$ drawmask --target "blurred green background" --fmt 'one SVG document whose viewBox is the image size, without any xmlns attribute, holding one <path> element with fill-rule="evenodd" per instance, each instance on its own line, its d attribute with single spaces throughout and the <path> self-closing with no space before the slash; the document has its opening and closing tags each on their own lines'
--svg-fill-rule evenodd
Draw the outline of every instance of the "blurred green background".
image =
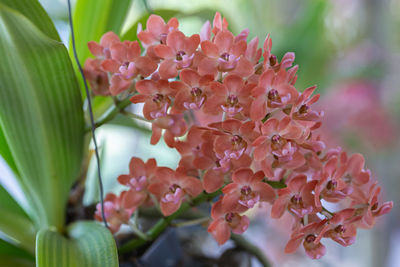
<svg viewBox="0 0 400 267">
<path fill-rule="evenodd" d="M 325 112 L 324 126 L 320 133 L 330 146 L 342 146 L 353 152 L 358 151 L 364 153 L 369 167 L 382 185 L 385 200 L 394 200 L 394 208 L 389 216 L 380 219 L 372 231 L 360 231 L 355 244 L 348 248 L 343 248 L 332 242 L 325 242 L 328 248 L 327 254 L 322 260 L 312 261 L 305 257 L 302 250 L 293 255 L 284 255 L 283 250 L 287 238 L 277 224 L 260 215 L 245 235 L 262 248 L 277 266 L 375 266 L 386 266 L 395 267 L 400 265 L 400 210 L 398 206 L 400 198 L 400 144 L 399 137 L 400 99 L 400 0 L 193 0 L 153 0 L 149 1 L 135 0 L 128 11 L 128 15 L 120 35 L 136 31 L 136 24 L 148 16 L 148 12 L 154 12 L 166 18 L 173 15 L 179 18 L 181 30 L 187 34 L 198 33 L 205 20 L 212 20 L 216 10 L 228 19 L 230 30 L 235 34 L 246 28 L 250 30 L 249 39 L 259 36 L 261 45 L 267 33 L 271 34 L 273 42 L 272 52 L 280 58 L 286 51 L 296 52 L 295 64 L 299 65 L 297 88 L 303 91 L 307 86 L 318 85 L 317 91 L 322 95 L 319 105 Z M 160 165 L 175 167 L 178 160 L 177 153 L 160 144 L 154 147 L 149 145 L 148 125 L 132 126 L 130 121 L 121 116 L 98 130 L 102 154 L 102 167 L 106 190 L 117 190 L 115 180 L 118 175 L 128 171 L 128 163 L 132 155 L 139 155 L 143 158 L 156 157 Z M 64 42 L 68 45 L 69 33 L 65 0 L 39 0 L 55 22 Z M 95 167 L 92 163 L 89 168 L 88 183 L 94 183 L 96 178 Z M 96 201 L 98 193 L 94 191 L 85 196 L 86 205 Z M 211 252 L 217 246 L 213 244 L 207 249 Z M 88 15 L 94 11 L 86 9 Z M 125 14 L 112 14 L 121 17 Z"/>
</svg>

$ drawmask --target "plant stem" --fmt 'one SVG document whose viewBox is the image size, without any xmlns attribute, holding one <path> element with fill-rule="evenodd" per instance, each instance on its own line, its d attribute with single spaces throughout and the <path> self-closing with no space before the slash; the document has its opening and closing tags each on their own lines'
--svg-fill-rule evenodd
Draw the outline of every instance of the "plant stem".
<svg viewBox="0 0 400 267">
<path fill-rule="evenodd" d="M 123 110 L 128 106 L 131 104 L 130 99 L 131 98 L 127 98 L 117 103 L 119 104 L 115 105 L 113 105 L 109 110 L 105 112 L 101 118 L 94 123 L 94 124 L 96 128 L 112 120 L 117 114 Z M 90 130 L 90 128 L 88 129 L 87 127 L 86 132 Z"/>
<path fill-rule="evenodd" d="M 119 253 L 126 253 L 132 250 L 136 249 L 157 238 L 171 223 L 175 219 L 179 217 L 183 213 L 191 208 L 192 206 L 196 206 L 203 202 L 210 200 L 217 196 L 221 194 L 220 190 L 213 193 L 202 193 L 191 201 L 190 203 L 188 202 L 183 203 L 178 211 L 169 216 L 161 218 L 151 229 L 146 232 L 146 236 L 148 237 L 148 240 L 139 237 L 129 241 L 123 245 L 119 249 Z"/>
<path fill-rule="evenodd" d="M 175 223 L 171 226 L 178 227 L 183 227 L 190 226 L 203 223 L 209 221 L 210 219 L 210 217 L 202 217 L 197 219 L 185 221 L 177 223 Z"/>
<path fill-rule="evenodd" d="M 268 259 L 265 256 L 261 250 L 246 239 L 241 235 L 231 234 L 231 239 L 235 242 L 238 247 L 246 251 L 255 256 L 264 267 L 270 267 L 272 266 Z"/>
</svg>

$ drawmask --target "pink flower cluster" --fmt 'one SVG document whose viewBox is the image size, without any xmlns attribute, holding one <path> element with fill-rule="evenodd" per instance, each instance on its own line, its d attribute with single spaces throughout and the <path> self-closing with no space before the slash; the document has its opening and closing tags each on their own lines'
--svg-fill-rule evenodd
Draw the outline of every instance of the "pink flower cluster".
<svg viewBox="0 0 400 267">
<path fill-rule="evenodd" d="M 141 205 L 151 205 L 156 198 L 164 217 L 173 214 L 183 202 L 204 192 L 211 193 L 221 189 L 221 196 L 211 207 L 211 221 L 208 230 L 221 245 L 230 238 L 231 232 L 241 234 L 248 228 L 250 221 L 244 213 L 263 201 L 272 204 L 271 217 L 278 219 L 287 211 L 296 218 L 290 239 L 285 249 L 286 253 L 293 253 L 302 243 L 308 256 L 316 260 L 325 254 L 325 248 L 321 241 L 325 238 L 329 238 L 344 246 L 354 243 L 357 228 L 371 228 L 375 222 L 375 218 L 391 211 L 393 202 L 379 202 L 380 188 L 365 165 L 363 156 L 359 154 L 349 155 L 340 148 L 326 149 L 324 142 L 313 132 L 320 127 L 323 113 L 312 109 L 320 95 L 313 95 L 315 86 L 299 91 L 295 87 L 298 66 L 293 66 L 294 53 L 286 53 L 280 61 L 271 53 L 272 41 L 268 35 L 261 50 L 257 37 L 247 43 L 248 29 L 235 36 L 228 29 L 228 23 L 217 12 L 212 27 L 210 22 L 205 23 L 199 34 L 187 36 L 178 29 L 179 23 L 174 17 L 166 24 L 160 16 L 150 15 L 145 30 L 139 29 L 138 37 L 141 42 L 121 41 L 114 33 L 106 33 L 99 43 L 89 42 L 89 48 L 96 59 L 88 59 L 86 63 L 86 74 L 95 93 L 116 95 L 127 90 L 134 94 L 131 99 L 132 103 L 144 103 L 143 116 L 152 123 L 152 144 L 156 144 L 162 136 L 168 146 L 177 150 L 181 156 L 178 168 L 174 170 L 164 167 L 157 167 L 155 160 L 151 159 L 145 163 L 140 158 L 132 158 L 130 165 L 130 174 L 119 176 L 118 181 L 129 189 L 118 196 L 111 194 L 107 195 L 105 203 L 105 216 L 113 232 L 117 232 L 121 224 L 127 224 L 133 212 Z M 101 221 L 101 208 L 98 204 L 96 218 Z"/>
</svg>

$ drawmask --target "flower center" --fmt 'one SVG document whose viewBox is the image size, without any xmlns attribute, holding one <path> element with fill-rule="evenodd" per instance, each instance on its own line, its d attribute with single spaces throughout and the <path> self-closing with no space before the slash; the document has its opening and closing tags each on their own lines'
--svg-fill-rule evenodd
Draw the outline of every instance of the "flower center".
<svg viewBox="0 0 400 267">
<path fill-rule="evenodd" d="M 229 53 L 225 52 L 219 56 L 221 57 L 220 58 L 226 61 L 229 61 L 229 57 L 230 57 Z"/>
<path fill-rule="evenodd" d="M 176 60 L 179 61 L 183 60 L 183 56 L 187 54 L 183 51 L 178 51 L 176 54 Z"/>
<path fill-rule="evenodd" d="M 337 186 L 337 181 L 331 180 L 327 183 L 326 188 L 329 190 L 335 190 Z"/>
<path fill-rule="evenodd" d="M 292 203 L 296 205 L 301 205 L 302 203 L 302 197 L 299 195 L 294 195 L 293 197 L 292 195 L 291 201 L 290 199 L 291 203 Z"/>
<path fill-rule="evenodd" d="M 307 243 L 311 243 L 315 241 L 316 240 L 316 236 L 312 234 L 308 235 L 305 239 L 306 244 Z"/>
<path fill-rule="evenodd" d="M 238 97 L 234 95 L 230 95 L 226 98 L 228 99 L 226 100 L 228 105 L 234 107 L 232 106 L 236 106 L 238 103 Z"/>
<path fill-rule="evenodd" d="M 268 93 L 268 100 L 273 101 L 275 101 L 279 100 L 280 96 L 279 98 L 279 94 L 277 90 L 275 89 L 271 89 Z"/>
<path fill-rule="evenodd" d="M 190 92 L 193 97 L 198 97 L 202 95 L 202 90 L 198 87 L 194 87 L 190 90 L 192 91 Z"/>
<path fill-rule="evenodd" d="M 225 220 L 228 222 L 232 222 L 234 215 L 234 213 L 230 212 L 231 213 L 227 213 L 225 216 Z"/>
<path fill-rule="evenodd" d="M 310 109 L 308 105 L 304 104 L 299 108 L 298 112 L 301 114 L 305 114 L 308 113 L 309 109 Z"/>
<path fill-rule="evenodd" d="M 342 225 L 338 225 L 334 230 L 336 233 L 343 234 L 346 230 L 346 228 Z"/>
<path fill-rule="evenodd" d="M 166 39 L 168 34 L 166 33 L 161 33 L 160 36 L 160 44 L 165 44 L 166 43 Z"/>
<path fill-rule="evenodd" d="M 252 192 L 251 188 L 249 186 L 245 186 L 241 188 L 241 194 L 245 196 L 249 196 Z"/>
<path fill-rule="evenodd" d="M 175 193 L 178 188 L 180 188 L 180 186 L 176 184 L 174 184 L 169 187 L 169 191 L 172 193 Z"/>
<path fill-rule="evenodd" d="M 269 59 L 270 65 L 270 66 L 274 66 L 277 62 L 277 57 L 275 55 L 271 55 Z"/>
<path fill-rule="evenodd" d="M 157 94 L 153 96 L 152 101 L 158 104 L 159 104 L 163 101 L 164 97 L 164 96 L 160 94 Z"/>
</svg>

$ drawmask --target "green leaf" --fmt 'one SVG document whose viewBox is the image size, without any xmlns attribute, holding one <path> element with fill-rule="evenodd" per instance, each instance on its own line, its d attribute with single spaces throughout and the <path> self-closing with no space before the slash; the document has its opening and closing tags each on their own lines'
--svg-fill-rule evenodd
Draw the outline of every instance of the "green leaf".
<svg viewBox="0 0 400 267">
<path fill-rule="evenodd" d="M 14 160 L 9 147 L 5 138 L 4 133 L 0 125 L 0 155 L 5 161 L 11 169 L 16 175 L 18 174 L 18 170 L 17 168 Z"/>
<path fill-rule="evenodd" d="M 11 267 L 9 266 L 17 267 L 34 266 L 34 263 L 35 259 L 33 255 L 18 247 L 12 244 L 0 239 L 0 267 Z"/>
<path fill-rule="evenodd" d="M 28 199 L 31 209 L 29 213 L 38 228 L 54 226 L 61 230 L 64 224 L 66 202 L 70 187 L 77 177 L 81 163 L 84 133 L 82 103 L 77 81 L 66 49 L 63 44 L 50 38 L 44 34 L 26 17 L 0 3 L 0 57 L 3 61 L 0 65 L 0 124 L 19 173 L 18 180 Z"/>
<path fill-rule="evenodd" d="M 0 185 L 0 231 L 2 232 L 10 238 L 16 241 L 20 246 L 33 253 L 35 244 L 35 237 L 36 233 L 35 228 L 29 218 L 23 210 L 4 188 Z"/>
<path fill-rule="evenodd" d="M 50 18 L 41 6 L 36 0 L 20 0 L 16 1 L 14 0 L 0 0 L 0 4 L 2 4 L 16 10 L 28 18 L 33 23 L 44 33 L 53 39 L 60 41 L 58 34 Z M 0 154 L 17 176 L 18 172 L 15 163 L 10 151 L 7 143 L 5 139 L 4 134 L 0 127 Z"/>
<path fill-rule="evenodd" d="M 115 241 L 110 231 L 104 227 L 94 222 L 79 222 L 71 225 L 67 230 L 69 239 L 56 232 L 44 229 L 37 234 L 36 245 L 36 267 L 78 267 L 82 266 L 89 267 L 118 267 L 118 256 Z"/>
<path fill-rule="evenodd" d="M 37 0 L 0 0 L 0 4 L 2 4 L 6 6 L 19 12 L 31 21 L 38 29 L 51 38 L 58 41 L 61 41 L 56 29 L 50 18 Z"/>
<path fill-rule="evenodd" d="M 98 42 L 103 34 L 109 31 L 112 31 L 118 34 L 120 33 L 128 11 L 133 0 L 104 0 L 100 1 L 96 0 L 78 0 L 76 4 L 73 16 L 77 52 L 79 60 L 83 64 L 86 59 L 91 55 L 87 45 L 88 41 L 94 41 Z M 72 57 L 72 46 L 70 46 L 70 54 Z"/>
</svg>

